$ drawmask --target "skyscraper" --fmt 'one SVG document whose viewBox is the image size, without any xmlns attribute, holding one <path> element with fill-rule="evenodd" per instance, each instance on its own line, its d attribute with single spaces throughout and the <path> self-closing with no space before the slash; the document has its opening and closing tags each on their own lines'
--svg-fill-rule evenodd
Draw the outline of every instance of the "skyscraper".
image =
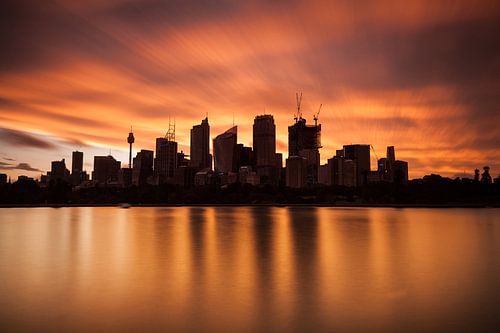
<svg viewBox="0 0 500 333">
<path fill-rule="evenodd" d="M 289 126 L 288 129 L 289 157 L 294 156 L 300 156 L 306 158 L 307 162 L 307 183 L 312 184 L 317 183 L 318 177 L 318 171 L 320 160 L 319 148 L 321 148 L 321 124 L 310 125 L 306 125 L 306 121 L 303 117 L 298 117 L 293 125 Z"/>
<path fill-rule="evenodd" d="M 66 168 L 65 162 L 65 158 L 60 161 L 52 161 L 51 164 L 50 180 L 57 180 L 59 179 L 64 180 L 68 180 L 69 176 L 69 172 Z"/>
<path fill-rule="evenodd" d="M 171 141 L 167 138 L 156 138 L 156 156 L 154 160 L 154 173 L 158 178 L 159 183 L 163 183 L 167 181 L 167 179 L 174 177 L 175 171 L 177 167 L 177 142 Z"/>
<path fill-rule="evenodd" d="M 73 185 L 78 185 L 84 180 L 83 165 L 83 152 L 75 151 L 72 154 L 72 167 L 71 171 L 70 180 Z"/>
<path fill-rule="evenodd" d="M 83 170 L 83 152 L 75 151 L 73 152 L 72 153 L 72 172 L 71 170 L 72 175 L 79 175 Z"/>
<path fill-rule="evenodd" d="M 121 164 L 121 162 L 116 160 L 110 155 L 106 156 L 94 156 L 94 170 L 92 173 L 92 180 L 98 183 L 104 184 L 112 182 L 116 182 L 118 181 Z"/>
<path fill-rule="evenodd" d="M 153 176 L 153 156 L 154 152 L 150 150 L 141 150 L 136 156 L 133 160 L 132 180 L 132 184 L 139 186 L 146 184 L 148 177 Z"/>
<path fill-rule="evenodd" d="M 207 116 L 199 125 L 192 126 L 194 127 L 191 129 L 190 144 L 190 165 L 197 168 L 204 169 L 212 167 L 212 157 L 210 153 L 209 141 L 210 133 L 210 129 Z"/>
<path fill-rule="evenodd" d="M 276 162 L 276 128 L 273 116 L 271 115 L 260 115 L 255 117 L 253 127 L 253 149 L 257 168 L 262 167 L 275 166 Z"/>
<path fill-rule="evenodd" d="M 368 173 L 370 172 L 370 145 L 364 144 L 355 144 L 353 145 L 344 145 L 344 157 L 347 159 L 354 160 L 356 167 L 356 182 L 357 186 L 361 186 L 366 184 L 367 182 Z"/>
<path fill-rule="evenodd" d="M 237 126 L 234 126 L 223 133 L 217 136 L 213 141 L 214 159 L 215 169 L 216 171 L 225 173 L 238 171 L 236 169 L 235 156 L 237 140 Z"/>
<path fill-rule="evenodd" d="M 286 159 L 286 186 L 293 188 L 301 188 L 306 186 L 307 178 L 307 162 L 306 158 L 298 156 L 292 156 Z"/>
</svg>

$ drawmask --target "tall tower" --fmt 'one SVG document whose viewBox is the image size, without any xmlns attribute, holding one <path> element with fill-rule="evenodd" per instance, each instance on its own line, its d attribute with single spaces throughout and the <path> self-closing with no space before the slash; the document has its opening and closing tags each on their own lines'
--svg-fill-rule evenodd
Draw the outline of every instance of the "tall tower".
<svg viewBox="0 0 500 333">
<path fill-rule="evenodd" d="M 127 141 L 128 142 L 130 146 L 129 153 L 129 168 L 132 168 L 132 145 L 135 141 L 135 139 L 132 130 L 132 126 L 128 136 Z"/>
<path fill-rule="evenodd" d="M 274 166 L 276 163 L 276 128 L 273 117 L 272 115 L 260 115 L 255 117 L 253 127 L 253 146 L 255 154 L 256 165 L 257 167 L 266 166 Z"/>
<path fill-rule="evenodd" d="M 199 125 L 195 125 L 191 130 L 190 143 L 190 162 L 192 166 L 203 169 L 211 168 L 212 164 L 212 157 L 210 153 L 209 141 L 210 129 L 208 122 L 208 116 Z"/>
</svg>

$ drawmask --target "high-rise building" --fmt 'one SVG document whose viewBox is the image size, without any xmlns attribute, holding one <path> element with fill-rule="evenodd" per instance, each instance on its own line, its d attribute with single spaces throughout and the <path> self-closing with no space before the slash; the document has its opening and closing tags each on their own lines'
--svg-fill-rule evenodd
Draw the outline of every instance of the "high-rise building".
<svg viewBox="0 0 500 333">
<path fill-rule="evenodd" d="M 408 182 L 408 162 L 399 160 L 395 160 L 394 163 L 393 170 L 394 178 L 394 183 L 401 184 L 407 184 Z"/>
<path fill-rule="evenodd" d="M 54 181 L 59 179 L 62 180 L 68 180 L 69 178 L 69 170 L 67 170 L 65 163 L 65 159 L 60 160 L 62 161 L 53 161 L 51 162 L 50 181 L 54 180 Z"/>
<path fill-rule="evenodd" d="M 306 158 L 298 156 L 292 156 L 286 159 L 286 186 L 293 188 L 301 188 L 306 186 L 307 180 L 307 162 Z"/>
<path fill-rule="evenodd" d="M 327 160 L 328 171 L 327 176 L 328 178 L 327 185 L 346 186 L 356 186 L 357 182 L 356 175 L 356 165 L 355 161 L 345 158 L 337 151 L 337 155 Z"/>
<path fill-rule="evenodd" d="M 235 162 L 237 139 L 237 126 L 234 126 L 225 132 L 217 136 L 213 141 L 213 145 L 215 170 L 222 173 L 237 172 L 237 166 Z"/>
<path fill-rule="evenodd" d="M 77 174 L 79 175 L 83 170 L 83 152 L 78 151 L 74 151 L 73 153 L 72 151 L 72 170 L 71 172 L 73 176 L 73 174 Z"/>
<path fill-rule="evenodd" d="M 299 116 L 296 120 L 295 124 L 288 127 L 288 132 L 289 156 L 300 156 L 306 158 L 307 164 L 307 183 L 312 184 L 317 183 L 318 177 L 318 171 L 320 160 L 319 148 L 321 148 L 321 124 L 307 125 L 305 119 Z"/>
<path fill-rule="evenodd" d="M 356 180 L 357 186 L 361 186 L 367 184 L 368 175 L 370 171 L 370 145 L 364 144 L 355 144 L 353 145 L 344 145 L 344 157 L 354 161 L 356 165 Z"/>
<path fill-rule="evenodd" d="M 190 165 L 197 168 L 204 169 L 212 167 L 212 157 L 210 153 L 209 141 L 210 133 L 210 129 L 207 116 L 199 125 L 192 126 L 194 127 L 191 129 L 190 144 Z"/>
<path fill-rule="evenodd" d="M 72 165 L 71 174 L 70 178 L 73 185 L 79 185 L 83 180 L 84 182 L 85 175 L 83 171 L 83 152 L 78 151 L 74 151 L 72 154 Z"/>
<path fill-rule="evenodd" d="M 7 183 L 7 174 L 1 173 L 0 174 L 0 185 L 3 185 Z"/>
<path fill-rule="evenodd" d="M 174 177 L 175 171 L 177 167 L 177 142 L 169 140 L 169 138 L 156 138 L 156 156 L 154 160 L 154 173 L 157 178 L 158 176 L 158 183 L 164 183 L 169 179 Z"/>
<path fill-rule="evenodd" d="M 98 183 L 103 184 L 118 182 L 119 174 L 121 165 L 120 161 L 115 160 L 115 158 L 110 155 L 106 156 L 94 156 L 94 169 L 92 173 L 92 180 Z"/>
<path fill-rule="evenodd" d="M 139 186 L 146 184 L 148 177 L 153 176 L 153 158 L 154 152 L 150 150 L 142 150 L 137 153 L 135 158 L 133 160 L 132 180 L 132 184 Z"/>
<path fill-rule="evenodd" d="M 394 162 L 396 160 L 395 157 L 395 150 L 394 146 L 388 146 L 387 149 L 386 157 L 388 161 Z"/>
<path fill-rule="evenodd" d="M 276 128 L 273 116 L 271 115 L 260 115 L 255 117 L 253 127 L 253 148 L 255 156 L 255 163 L 257 168 L 264 167 L 275 166 L 276 160 Z"/>
</svg>

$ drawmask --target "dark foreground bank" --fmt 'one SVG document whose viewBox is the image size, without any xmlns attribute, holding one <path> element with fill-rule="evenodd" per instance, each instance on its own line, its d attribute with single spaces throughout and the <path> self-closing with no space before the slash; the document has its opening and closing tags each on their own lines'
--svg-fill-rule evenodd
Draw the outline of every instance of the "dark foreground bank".
<svg viewBox="0 0 500 333">
<path fill-rule="evenodd" d="M 412 180 L 406 186 L 387 183 L 378 183 L 355 188 L 340 186 L 318 186 L 301 189 L 293 189 L 285 187 L 257 186 L 236 183 L 225 187 L 213 186 L 187 188 L 166 184 L 160 186 L 98 187 L 76 189 L 61 181 L 42 188 L 33 180 L 21 180 L 14 183 L 0 186 L 0 206 L 7 207 L 54 206 L 106 206 L 126 203 L 137 206 L 211 205 L 261 205 L 284 206 L 298 205 L 341 206 L 398 207 L 500 207 L 500 183 L 487 184 L 465 180 L 440 178 L 432 181 Z"/>
</svg>

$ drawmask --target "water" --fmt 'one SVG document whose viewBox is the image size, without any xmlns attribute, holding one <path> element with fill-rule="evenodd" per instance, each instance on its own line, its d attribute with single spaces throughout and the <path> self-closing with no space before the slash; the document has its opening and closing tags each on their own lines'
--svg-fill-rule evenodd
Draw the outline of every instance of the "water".
<svg viewBox="0 0 500 333">
<path fill-rule="evenodd" d="M 498 332 L 500 328 L 500 209 L 398 209 L 376 208 L 347 209 L 331 208 L 198 208 L 64 208 L 0 209 L 0 325 L 3 331 L 102 332 L 118 331 L 219 332 L 461 332 Z"/>
</svg>

